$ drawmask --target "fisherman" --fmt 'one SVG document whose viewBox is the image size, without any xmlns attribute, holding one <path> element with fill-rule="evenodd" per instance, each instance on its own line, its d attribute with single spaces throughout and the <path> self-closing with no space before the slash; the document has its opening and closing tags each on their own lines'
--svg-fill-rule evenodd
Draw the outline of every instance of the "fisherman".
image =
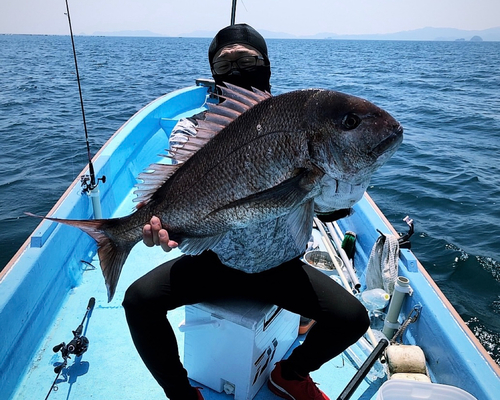
<svg viewBox="0 0 500 400">
<path fill-rule="evenodd" d="M 314 383 L 309 374 L 356 342 L 367 330 L 369 322 L 366 310 L 357 299 L 326 275 L 303 263 L 300 258 L 305 249 L 298 250 L 286 234 L 286 223 L 280 218 L 274 223 L 259 224 L 239 233 L 229 233 L 216 247 L 197 256 L 182 256 L 161 265 L 140 278 L 128 288 L 123 304 L 134 344 L 147 367 L 163 389 L 170 400 L 203 400 L 201 390 L 190 385 L 187 372 L 180 361 L 176 339 L 166 315 L 168 311 L 187 304 L 242 297 L 274 304 L 316 321 L 301 345 L 294 349 L 288 359 L 276 363 L 268 382 L 271 391 L 281 398 L 300 400 L 328 400 L 327 396 Z M 208 53 L 213 78 L 219 86 L 226 82 L 246 88 L 254 87 L 264 91 L 270 91 L 270 66 L 265 39 L 248 24 L 236 24 L 220 30 L 211 43 Z M 169 239 L 168 232 L 162 228 L 159 218 L 153 217 L 143 230 L 143 242 L 150 247 L 158 244 L 167 253 L 178 244 Z M 182 134 L 195 134 L 194 126 L 187 123 L 176 128 L 171 141 L 186 141 Z M 269 265 L 261 266 L 252 261 L 265 242 L 266 254 L 271 260 Z"/>
</svg>

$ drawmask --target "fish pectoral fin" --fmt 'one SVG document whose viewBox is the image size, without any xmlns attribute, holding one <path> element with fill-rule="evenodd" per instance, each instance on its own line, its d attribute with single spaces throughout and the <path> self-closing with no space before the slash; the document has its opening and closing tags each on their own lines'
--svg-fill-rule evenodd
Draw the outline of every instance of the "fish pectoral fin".
<svg viewBox="0 0 500 400">
<path fill-rule="evenodd" d="M 312 199 L 293 209 L 289 215 L 286 221 L 289 231 L 294 237 L 297 248 L 305 250 L 310 239 L 313 225 L 314 211 L 314 201 Z"/>
<path fill-rule="evenodd" d="M 238 203 L 245 203 L 254 206 L 259 206 L 267 208 L 274 208 L 279 209 L 284 208 L 288 209 L 298 204 L 308 195 L 309 191 L 302 186 L 301 183 L 304 173 L 300 173 L 274 187 L 254 194 L 236 202 L 232 203 L 233 207 L 238 205 Z"/>
<path fill-rule="evenodd" d="M 281 215 L 287 214 L 298 205 L 303 203 L 307 197 L 315 187 L 314 181 L 311 177 L 311 172 L 316 175 L 316 171 L 304 169 L 296 175 L 288 179 L 273 187 L 237 200 L 213 211 L 209 216 L 216 216 L 227 221 L 233 219 L 238 222 L 238 226 L 233 226 L 230 228 L 242 228 L 249 222 L 261 221 L 268 220 Z M 256 218 L 256 213 L 261 214 L 261 218 Z"/>
<path fill-rule="evenodd" d="M 225 236 L 226 232 L 215 236 L 201 237 L 192 237 L 183 239 L 181 244 L 179 245 L 179 249 L 184 253 L 190 255 L 196 255 L 200 254 L 204 251 L 214 247 Z"/>
</svg>

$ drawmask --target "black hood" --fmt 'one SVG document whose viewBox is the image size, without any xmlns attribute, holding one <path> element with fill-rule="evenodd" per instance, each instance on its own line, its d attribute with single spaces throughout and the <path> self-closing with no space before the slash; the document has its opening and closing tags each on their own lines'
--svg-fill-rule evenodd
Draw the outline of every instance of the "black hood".
<svg viewBox="0 0 500 400">
<path fill-rule="evenodd" d="M 226 27 L 219 31 L 212 41 L 209 48 L 208 53 L 210 67 L 213 67 L 213 59 L 216 53 L 222 48 L 232 44 L 244 44 L 249 45 L 256 49 L 263 55 L 266 65 L 269 64 L 267 44 L 262 36 L 255 29 L 248 25 L 243 23 L 244 24 L 237 24 Z"/>
<path fill-rule="evenodd" d="M 264 59 L 264 65 L 245 70 L 234 70 L 224 74 L 212 74 L 217 85 L 222 85 L 226 82 L 248 89 L 254 87 L 264 91 L 270 92 L 270 86 L 269 82 L 271 74 L 267 45 L 263 37 L 253 28 L 246 24 L 236 24 L 224 28 L 218 32 L 212 41 L 208 51 L 209 63 L 213 72 L 213 60 L 216 53 L 224 47 L 234 44 L 239 44 L 248 45 L 254 48 L 261 53 Z"/>
</svg>

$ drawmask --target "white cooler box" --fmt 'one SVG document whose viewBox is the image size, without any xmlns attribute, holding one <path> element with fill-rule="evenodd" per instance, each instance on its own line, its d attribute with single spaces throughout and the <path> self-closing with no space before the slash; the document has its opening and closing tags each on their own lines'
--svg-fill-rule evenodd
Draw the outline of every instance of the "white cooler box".
<svg viewBox="0 0 500 400">
<path fill-rule="evenodd" d="M 282 359 L 297 337 L 300 317 L 275 305 L 239 300 L 229 302 L 217 303 L 201 303 L 185 307 L 185 320 L 180 326 L 181 331 L 185 332 L 184 347 L 184 365 L 188 372 L 190 378 L 216 391 L 234 394 L 235 400 L 251 400 L 266 381 L 276 362 Z"/>
</svg>

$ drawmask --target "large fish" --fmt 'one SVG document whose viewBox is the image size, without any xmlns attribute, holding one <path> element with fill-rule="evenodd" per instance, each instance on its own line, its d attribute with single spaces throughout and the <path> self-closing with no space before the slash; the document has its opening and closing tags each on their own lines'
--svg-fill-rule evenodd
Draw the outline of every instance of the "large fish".
<svg viewBox="0 0 500 400">
<path fill-rule="evenodd" d="M 197 134 L 184 144 L 169 150 L 169 156 L 177 161 L 175 165 L 155 164 L 138 177 L 143 181 L 138 191 L 141 206 L 131 215 L 120 218 L 93 220 L 68 220 L 46 217 L 48 219 L 78 227 L 97 240 L 100 263 L 108 291 L 108 299 L 112 300 L 122 267 L 132 247 L 142 239 L 142 228 L 154 215 L 159 216 L 171 239 L 178 242 L 181 250 L 188 254 L 197 254 L 216 245 L 227 232 L 286 215 L 293 221 L 296 243 L 305 245 L 308 241 L 314 212 L 329 213 L 337 209 L 351 207 L 362 195 L 372 174 L 394 153 L 402 141 L 403 130 L 400 124 L 385 111 L 363 99 L 334 91 L 315 89 L 301 90 L 275 96 L 255 90 L 251 92 L 232 85 L 222 89 L 224 101 L 218 105 L 210 105 L 205 119 L 198 122 Z M 338 193 L 344 191 L 351 192 L 353 187 L 362 188 L 358 193 Z"/>
</svg>

